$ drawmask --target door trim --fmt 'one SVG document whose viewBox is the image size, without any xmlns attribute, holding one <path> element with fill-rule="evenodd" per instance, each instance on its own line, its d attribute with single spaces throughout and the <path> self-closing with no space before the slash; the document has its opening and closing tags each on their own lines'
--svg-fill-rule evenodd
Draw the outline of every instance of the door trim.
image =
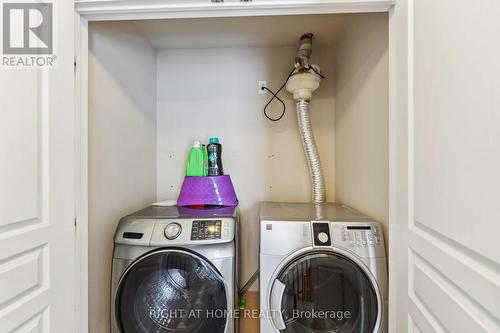
<svg viewBox="0 0 500 333">
<path fill-rule="evenodd" d="M 408 328 L 408 243 L 408 224 L 413 218 L 413 94 L 413 24 L 412 20 L 413 0 L 396 0 L 396 4 L 389 12 L 389 236 L 389 249 L 388 253 L 389 271 L 389 319 L 388 324 L 390 333 L 406 332 Z"/>
<path fill-rule="evenodd" d="M 257 0 L 253 1 L 230 1 L 213 3 L 209 0 L 200 1 L 196 3 L 191 2 L 155 0 L 123 0 L 113 1 L 91 0 L 76 0 L 75 5 L 76 12 L 92 21 L 150 19 L 191 18 L 220 17 L 255 16 L 285 15 L 318 14 L 349 13 L 374 12 L 387 12 L 395 4 L 395 0 L 321 0 L 317 1 L 305 0 L 291 0 L 285 1 L 281 0 L 265 1 Z"/>
<path fill-rule="evenodd" d="M 77 333 L 87 333 L 89 316 L 88 309 L 88 191 L 88 20 L 75 12 L 75 131 L 75 150 L 76 168 L 75 172 L 76 198 L 75 212 L 76 218 L 75 222 L 76 226 L 75 230 L 76 246 L 75 252 L 76 256 L 76 272 L 75 276 L 76 282 L 76 289 Z"/>
<path fill-rule="evenodd" d="M 365 274 L 370 281 L 376 294 L 378 310 L 376 323 L 373 331 L 378 333 L 381 327 L 384 315 L 387 310 L 384 306 L 384 301 L 381 294 L 379 285 L 375 277 L 365 263 L 354 254 L 352 252 L 335 247 L 329 248 L 328 247 L 322 248 L 318 248 L 310 246 L 294 252 L 286 257 L 276 268 L 271 277 L 266 294 L 267 299 L 266 300 L 268 309 L 274 312 L 274 310 L 271 306 L 271 298 L 274 285 L 277 278 L 285 268 L 294 263 L 299 258 L 309 254 L 320 253 L 318 254 L 324 253 L 339 254 L 354 262 Z M 278 331 L 280 330 L 275 327 L 275 321 L 271 320 L 273 327 Z"/>
</svg>

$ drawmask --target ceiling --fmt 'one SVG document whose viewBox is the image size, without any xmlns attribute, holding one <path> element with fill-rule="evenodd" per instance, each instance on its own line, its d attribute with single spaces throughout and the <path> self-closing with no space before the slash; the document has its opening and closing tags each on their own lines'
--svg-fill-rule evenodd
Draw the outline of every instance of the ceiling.
<svg viewBox="0 0 500 333">
<path fill-rule="evenodd" d="M 300 35 L 306 32 L 314 33 L 314 45 L 318 47 L 326 47 L 331 46 L 335 43 L 342 32 L 348 19 L 352 15 L 379 15 L 377 14 L 335 14 L 327 15 L 276 16 L 186 19 L 152 20 L 132 22 L 140 32 L 151 41 L 153 47 L 161 49 L 170 48 L 206 48 L 243 47 L 296 46 Z"/>
</svg>

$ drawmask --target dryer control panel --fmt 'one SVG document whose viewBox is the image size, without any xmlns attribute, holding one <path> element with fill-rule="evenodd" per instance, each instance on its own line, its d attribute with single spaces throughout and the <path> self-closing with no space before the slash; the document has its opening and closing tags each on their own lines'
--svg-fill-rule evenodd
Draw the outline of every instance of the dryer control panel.
<svg viewBox="0 0 500 333">
<path fill-rule="evenodd" d="M 381 239 L 378 227 L 374 226 L 366 225 L 346 225 L 343 229 L 342 239 L 344 242 L 348 242 L 350 247 L 372 247 L 381 243 Z"/>
<path fill-rule="evenodd" d="M 381 228 L 380 224 L 373 222 L 366 223 L 358 222 L 354 223 L 344 222 L 332 222 L 330 225 L 334 242 L 334 246 L 342 247 L 354 252 L 363 257 L 374 257 L 385 256 L 385 247 Z"/>
</svg>

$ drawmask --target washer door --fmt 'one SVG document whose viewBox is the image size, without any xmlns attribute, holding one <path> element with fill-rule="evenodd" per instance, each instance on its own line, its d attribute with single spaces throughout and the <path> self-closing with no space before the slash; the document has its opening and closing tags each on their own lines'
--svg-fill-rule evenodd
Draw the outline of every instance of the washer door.
<svg viewBox="0 0 500 333">
<path fill-rule="evenodd" d="M 223 333 L 226 325 L 227 300 L 223 278 L 216 269 L 204 258 L 188 251 L 173 249 L 163 249 L 149 253 L 135 261 L 124 273 L 119 283 L 115 300 L 115 315 L 121 332 L 126 333 L 138 332 L 145 333 L 153 332 L 157 333 L 166 332 L 193 333 L 200 332 Z"/>
<path fill-rule="evenodd" d="M 270 307 L 272 312 L 274 326 L 281 332 L 292 333 L 304 333 L 308 332 L 323 333 L 362 333 L 374 332 L 379 319 L 379 304 L 375 287 L 373 281 L 358 264 L 344 255 L 334 252 L 311 252 L 297 258 L 281 270 L 273 284 L 271 291 Z"/>
</svg>

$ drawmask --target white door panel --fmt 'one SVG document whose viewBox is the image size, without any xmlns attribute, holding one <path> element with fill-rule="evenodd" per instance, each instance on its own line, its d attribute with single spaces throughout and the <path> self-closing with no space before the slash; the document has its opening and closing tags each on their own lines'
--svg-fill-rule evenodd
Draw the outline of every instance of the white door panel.
<svg viewBox="0 0 500 333">
<path fill-rule="evenodd" d="M 413 68 L 409 68 L 413 76 L 413 146 L 413 217 L 409 223 L 408 287 L 409 291 L 409 330 L 425 332 L 500 332 L 500 250 L 498 239 L 500 232 L 500 132 L 497 127 L 500 122 L 500 62 L 500 45 L 494 42 L 500 34 L 500 3 L 495 0 L 474 1 L 460 0 L 415 0 L 410 7 L 410 29 L 413 51 Z"/>
<path fill-rule="evenodd" d="M 500 167 L 500 132 L 497 126 L 500 122 L 500 46 L 494 42 L 500 34 L 500 6 L 497 1 L 442 1 L 420 0 L 415 2 L 414 48 L 415 74 L 414 108 L 415 132 L 415 220 L 438 233 L 444 234 L 464 246 L 500 264 L 500 253 L 496 239 L 495 231 L 500 231 L 500 225 L 492 222 L 500 220 L 500 178 L 498 174 Z"/>
<path fill-rule="evenodd" d="M 75 332 L 75 313 L 74 218 L 75 214 L 74 135 L 73 4 L 69 1 L 59 1 L 55 7 L 58 22 L 56 28 L 58 66 L 53 69 L 0 69 L 0 154 L 1 158 L 0 169 L 0 332 Z"/>
<path fill-rule="evenodd" d="M 38 145 L 37 134 L 39 117 L 37 108 L 38 90 L 38 74 L 21 71 L 3 71 L 0 88 L 2 92 L 17 90 L 18 94 L 3 93 L 0 102 L 0 132 L 2 136 L 0 143 L 0 151 L 11 153 L 3 157 L 0 166 L 0 183 L 4 189 L 0 193 L 0 227 L 5 228 L 9 225 L 18 221 L 27 221 L 37 217 L 38 213 L 38 202 L 37 198 L 38 186 Z M 16 146 L 20 149 L 10 149 Z M 17 135 L 24 132 L 23 136 Z"/>
</svg>

